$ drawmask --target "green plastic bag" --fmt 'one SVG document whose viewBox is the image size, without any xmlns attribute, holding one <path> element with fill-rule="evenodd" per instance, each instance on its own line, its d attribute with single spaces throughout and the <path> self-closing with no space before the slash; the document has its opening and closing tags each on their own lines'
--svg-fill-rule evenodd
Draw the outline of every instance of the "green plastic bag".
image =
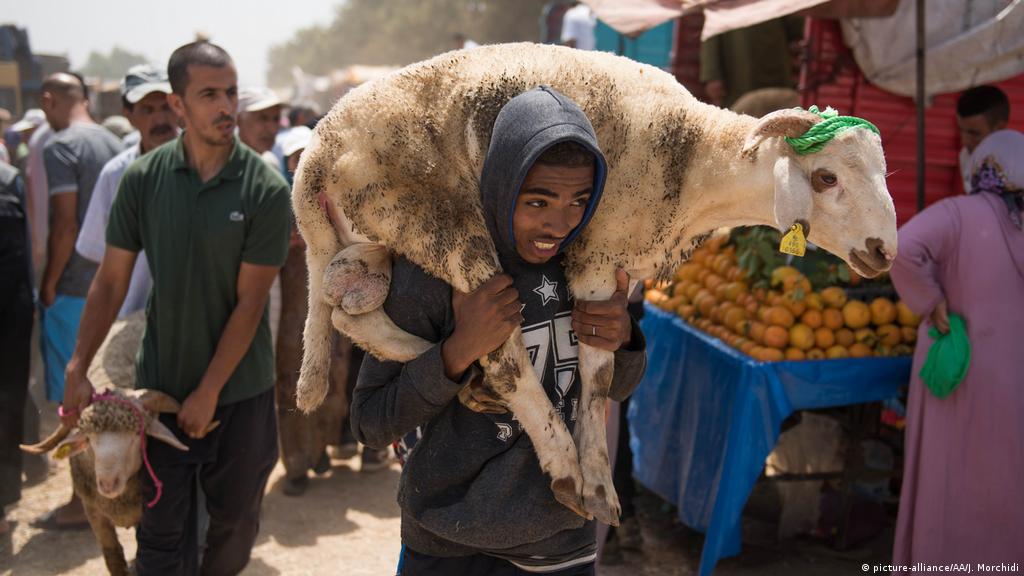
<svg viewBox="0 0 1024 576">
<path fill-rule="evenodd" d="M 952 312 L 949 316 L 949 332 L 943 336 L 934 326 L 929 331 L 929 335 L 933 340 L 926 361 L 919 374 L 927 387 L 939 399 L 945 398 L 955 390 L 964 378 L 970 364 L 971 350 L 963 318 Z"/>
</svg>

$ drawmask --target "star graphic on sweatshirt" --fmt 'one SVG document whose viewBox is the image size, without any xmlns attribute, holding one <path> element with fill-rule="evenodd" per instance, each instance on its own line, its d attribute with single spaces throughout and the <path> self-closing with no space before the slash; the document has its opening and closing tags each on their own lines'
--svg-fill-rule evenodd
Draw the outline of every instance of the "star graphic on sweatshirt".
<svg viewBox="0 0 1024 576">
<path fill-rule="evenodd" d="M 532 291 L 543 297 L 542 306 L 546 306 L 549 301 L 553 300 L 557 302 L 559 299 L 557 292 L 558 282 L 552 282 L 543 275 L 542 276 L 542 284 Z"/>
</svg>

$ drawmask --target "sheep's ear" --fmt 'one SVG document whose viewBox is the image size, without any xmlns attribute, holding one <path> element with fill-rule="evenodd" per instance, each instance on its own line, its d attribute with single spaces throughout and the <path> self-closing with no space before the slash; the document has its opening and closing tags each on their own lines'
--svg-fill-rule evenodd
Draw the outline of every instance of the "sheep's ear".
<svg viewBox="0 0 1024 576">
<path fill-rule="evenodd" d="M 765 139 L 775 137 L 797 137 L 803 134 L 812 126 L 821 121 L 821 117 L 814 113 L 798 109 L 785 109 L 770 113 L 761 118 L 756 126 L 747 136 L 742 151 L 743 156 L 751 155 L 761 144 Z"/>
<path fill-rule="evenodd" d="M 188 447 L 181 443 L 171 431 L 156 418 L 149 418 L 147 425 L 146 434 L 150 436 L 182 451 L 189 451 Z"/>
<path fill-rule="evenodd" d="M 156 390 L 144 389 L 132 390 L 127 393 L 129 396 L 138 400 L 146 410 L 152 413 L 177 413 L 180 409 L 180 404 L 177 400 L 165 393 Z"/>
<path fill-rule="evenodd" d="M 774 194 L 774 214 L 777 226 L 780 231 L 785 232 L 796 222 L 800 221 L 804 228 L 805 235 L 810 233 L 809 222 L 813 206 L 813 191 L 809 180 L 793 159 L 783 156 L 778 159 L 774 166 L 775 187 Z"/>
<path fill-rule="evenodd" d="M 65 459 L 75 455 L 84 451 L 88 448 L 89 444 L 88 436 L 76 430 L 58 444 L 53 453 L 54 459 Z"/>
</svg>

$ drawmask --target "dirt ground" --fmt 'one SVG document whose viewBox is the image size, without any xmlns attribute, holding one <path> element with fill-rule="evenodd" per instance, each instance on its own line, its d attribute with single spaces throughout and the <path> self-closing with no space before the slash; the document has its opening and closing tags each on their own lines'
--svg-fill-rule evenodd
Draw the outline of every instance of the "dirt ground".
<svg viewBox="0 0 1024 576">
<path fill-rule="evenodd" d="M 283 467 L 279 464 L 271 476 L 264 501 L 261 528 L 251 562 L 244 573 L 253 576 L 343 574 L 360 575 L 392 574 L 400 548 L 398 508 L 394 498 L 399 472 L 398 467 L 362 475 L 357 472 L 358 458 L 336 462 L 328 476 L 315 479 L 304 497 L 294 498 L 282 494 Z M 60 463 L 45 482 L 25 489 L 21 502 L 7 514 L 16 523 L 13 534 L 0 543 L 0 573 L 29 576 L 58 574 L 90 576 L 106 573 L 102 557 L 90 531 L 47 532 L 29 526 L 31 520 L 66 500 L 70 490 L 70 477 L 66 464 Z M 135 557 L 134 529 L 118 529 L 119 536 L 128 558 Z"/>
<path fill-rule="evenodd" d="M 264 502 L 262 527 L 251 562 L 243 574 L 255 576 L 286 575 L 364 575 L 387 576 L 393 574 L 399 551 L 399 519 L 395 496 L 400 471 L 397 465 L 374 473 L 358 473 L 358 458 L 334 461 L 330 474 L 313 480 L 305 496 L 293 499 L 282 494 L 283 468 L 279 465 L 271 477 Z M 25 488 L 21 503 L 10 509 L 7 517 L 15 523 L 13 531 L 0 542 L 0 574 L 38 576 L 58 574 L 88 576 L 105 574 L 100 551 L 90 532 L 47 532 L 30 527 L 31 520 L 64 501 L 71 487 L 66 463 L 58 463 L 44 482 Z M 879 537 L 867 547 L 841 554 L 809 541 L 776 542 L 772 535 L 774 525 L 748 518 L 744 522 L 744 546 L 741 556 L 721 560 L 715 574 L 779 576 L 792 574 L 861 575 L 861 563 L 883 563 L 891 537 Z M 682 576 L 696 573 L 704 537 L 680 524 L 668 506 L 652 494 L 641 492 L 637 505 L 645 542 L 641 552 L 626 551 L 621 564 L 598 566 L 601 576 Z M 134 531 L 121 528 L 119 535 L 129 560 L 135 555 Z"/>
<path fill-rule="evenodd" d="M 283 495 L 283 467 L 279 464 L 272 474 L 263 505 L 262 524 L 251 562 L 244 572 L 246 576 L 309 575 L 393 576 L 400 549 L 399 511 L 395 499 L 400 470 L 397 464 L 374 473 L 360 473 L 358 457 L 347 460 L 334 460 L 329 474 L 313 479 L 305 496 L 294 498 Z M 23 490 L 22 501 L 6 510 L 13 529 L 0 540 L 0 576 L 99 575 L 106 574 L 99 548 L 90 531 L 48 532 L 31 527 L 29 522 L 65 501 L 70 493 L 70 476 L 66 462 L 52 463 L 49 476 Z M 839 553 L 808 539 L 777 542 L 771 513 L 758 512 L 756 492 L 744 518 L 744 543 L 741 555 L 719 561 L 715 574 L 721 576 L 848 575 L 863 574 L 860 565 L 886 563 L 891 549 L 891 529 L 857 549 Z M 673 510 L 655 495 L 641 490 L 635 504 L 645 540 L 641 551 L 626 551 L 617 565 L 598 565 L 600 576 L 679 576 L 697 574 L 703 537 L 679 523 Z M 43 403 L 41 429 L 44 435 L 56 426 L 55 405 Z M 135 543 L 133 529 L 118 529 L 128 560 L 135 556 Z"/>
</svg>

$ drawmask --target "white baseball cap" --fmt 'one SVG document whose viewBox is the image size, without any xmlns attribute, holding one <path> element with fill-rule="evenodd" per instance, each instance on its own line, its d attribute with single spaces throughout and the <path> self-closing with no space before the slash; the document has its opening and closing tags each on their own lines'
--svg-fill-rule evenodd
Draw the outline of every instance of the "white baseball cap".
<svg viewBox="0 0 1024 576">
<path fill-rule="evenodd" d="M 290 129 L 283 138 L 282 143 L 282 149 L 283 153 L 286 158 L 299 151 L 307 147 L 312 138 L 312 130 L 305 126 L 298 126 Z"/>
<path fill-rule="evenodd" d="M 238 99 L 238 112 L 255 112 L 283 104 L 279 97 L 271 90 L 265 87 L 245 87 L 239 90 Z"/>
<path fill-rule="evenodd" d="M 20 132 L 40 126 L 46 122 L 46 117 L 44 112 L 41 109 L 33 108 L 26 111 L 22 119 L 12 125 L 10 129 L 16 132 Z"/>
<path fill-rule="evenodd" d="M 142 64 L 130 68 L 121 83 L 121 95 L 131 104 L 135 104 L 152 92 L 161 92 L 165 94 L 171 94 L 172 90 L 166 71 L 148 64 Z"/>
</svg>

